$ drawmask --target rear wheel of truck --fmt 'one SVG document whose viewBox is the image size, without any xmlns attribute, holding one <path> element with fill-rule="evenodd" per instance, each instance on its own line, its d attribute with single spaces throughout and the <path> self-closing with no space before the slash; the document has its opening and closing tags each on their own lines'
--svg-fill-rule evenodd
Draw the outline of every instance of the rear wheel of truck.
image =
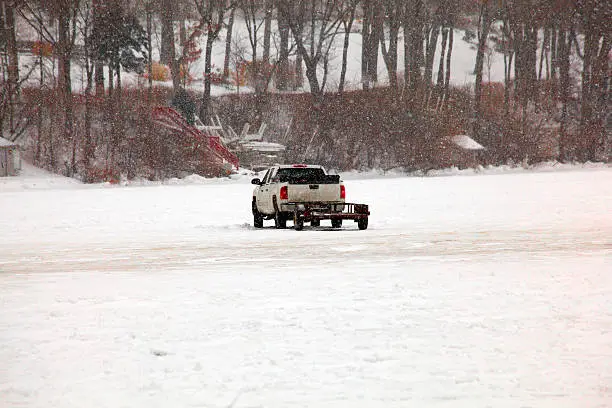
<svg viewBox="0 0 612 408">
<path fill-rule="evenodd" d="M 359 230 L 366 230 L 368 226 L 368 218 L 362 218 L 364 219 L 360 219 L 357 221 Z"/>
<path fill-rule="evenodd" d="M 304 227 L 304 220 L 301 216 L 300 218 L 298 211 L 294 212 L 294 229 L 297 231 L 301 231 Z"/>
<path fill-rule="evenodd" d="M 286 228 L 287 217 L 282 213 L 280 211 L 276 211 L 274 221 L 275 219 L 275 227 L 278 229 L 282 229 Z"/>
<path fill-rule="evenodd" d="M 275 195 L 273 198 L 273 205 L 275 212 L 274 216 L 275 226 L 278 229 L 282 229 L 286 228 L 287 216 L 279 210 L 279 207 L 277 203 L 277 199 Z"/>
<path fill-rule="evenodd" d="M 312 220 L 310 224 L 313 227 L 319 227 L 320 225 L 320 220 Z"/>
<path fill-rule="evenodd" d="M 253 223 L 255 228 L 263 228 L 263 216 L 257 209 L 256 203 L 254 200 L 252 204 L 253 219 Z"/>
<path fill-rule="evenodd" d="M 342 224 L 342 219 L 332 219 L 331 222 L 332 228 L 341 228 Z"/>
</svg>

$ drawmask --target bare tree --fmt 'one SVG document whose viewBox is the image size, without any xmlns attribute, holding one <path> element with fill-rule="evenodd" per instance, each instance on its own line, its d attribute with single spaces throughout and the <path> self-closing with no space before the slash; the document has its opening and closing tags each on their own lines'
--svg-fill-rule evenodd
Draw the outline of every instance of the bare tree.
<svg viewBox="0 0 612 408">
<path fill-rule="evenodd" d="M 384 16 L 385 10 L 383 0 L 368 0 L 363 3 L 362 46 L 362 63 L 361 67 L 363 88 L 365 90 L 369 89 L 371 85 L 377 82 L 378 78 L 378 61 L 379 45 L 383 32 Z"/>
<path fill-rule="evenodd" d="M 13 139 L 15 130 L 15 104 L 19 94 L 19 70 L 15 22 L 15 1 L 0 0 L 0 46 L 2 46 L 6 59 L 2 59 L 2 75 L 3 83 L 1 99 L 2 107 L 2 113 L 0 117 L 0 135 L 3 135 L 3 123 L 7 112 L 8 113 L 9 127 L 9 138 Z"/>
<path fill-rule="evenodd" d="M 408 0 L 405 4 L 403 28 L 404 36 L 404 83 L 405 89 L 409 89 L 411 98 L 416 98 L 416 95 L 422 81 L 421 72 L 421 68 L 423 64 L 423 34 L 425 22 L 425 16 L 423 0 Z"/>
<path fill-rule="evenodd" d="M 608 2 L 601 2 L 592 0 L 578 3 L 577 10 L 584 37 L 583 53 L 582 86 L 580 121 L 580 128 L 582 143 L 580 160 L 597 160 L 598 153 L 604 153 L 607 135 L 606 130 L 606 119 L 609 114 L 609 107 L 607 101 L 609 93 L 610 62 L 609 57 L 612 47 L 612 35 L 609 28 L 610 18 L 612 14 L 612 5 Z"/>
<path fill-rule="evenodd" d="M 355 18 L 356 9 L 360 1 L 361 0 L 352 0 L 345 3 L 341 1 L 338 5 L 338 13 L 343 14 L 346 16 L 342 21 L 344 32 L 344 36 L 341 71 L 338 89 L 338 93 L 342 93 L 344 89 L 347 66 L 347 60 L 350 37 L 352 28 Z"/>
<path fill-rule="evenodd" d="M 391 87 L 398 91 L 397 71 L 398 65 L 398 44 L 399 32 L 402 25 L 404 8 L 404 0 L 384 0 L 384 20 L 387 24 L 389 36 L 389 44 L 387 45 L 385 38 L 385 31 L 381 30 L 380 38 L 382 53 L 387 70 Z"/>
<path fill-rule="evenodd" d="M 235 16 L 236 6 L 232 6 L 230 10 L 229 19 L 227 26 L 227 30 L 225 42 L 225 53 L 224 60 L 223 77 L 227 79 L 229 76 L 230 58 L 231 60 L 232 45 L 233 29 Z"/>
<path fill-rule="evenodd" d="M 174 93 L 180 88 L 180 67 L 176 55 L 176 51 L 174 31 L 174 16 L 175 0 L 162 0 L 160 13 L 162 26 L 162 49 L 160 53 L 160 57 L 161 61 L 169 66 L 171 71 Z"/>
<path fill-rule="evenodd" d="M 211 91 L 212 55 L 212 51 L 214 43 L 218 38 L 219 34 L 223 27 L 224 18 L 227 11 L 235 7 L 234 3 L 226 0 L 193 0 L 200 19 L 199 29 L 205 32 L 207 36 L 205 52 L 204 91 L 202 97 L 200 111 L 200 117 L 202 121 L 207 121 L 209 114 Z"/>
<path fill-rule="evenodd" d="M 264 63 L 269 63 L 270 57 L 271 34 L 272 28 L 272 20 L 274 8 L 274 0 L 265 0 L 264 5 L 264 11 L 265 15 L 264 22 L 264 27 L 263 50 L 262 59 Z"/>
<path fill-rule="evenodd" d="M 334 0 L 302 0 L 294 2 L 280 2 L 279 11 L 283 13 L 295 41 L 298 53 L 302 58 L 306 66 L 306 74 L 310 87 L 310 91 L 314 96 L 318 103 L 322 102 L 322 97 L 326 84 L 329 66 L 329 52 L 334 40 L 342 24 L 343 15 L 338 15 Z M 308 30 L 305 36 L 300 29 L 301 22 L 308 22 Z M 318 69 L 322 64 L 323 76 L 319 80 Z M 305 3 L 309 3 L 307 8 Z"/>
<path fill-rule="evenodd" d="M 494 16 L 494 11 L 488 1 L 484 1 L 481 3 L 478 22 L 478 44 L 476 60 L 474 71 L 475 75 L 474 98 L 474 106 L 473 113 L 474 117 L 473 122 L 473 134 L 477 136 L 480 132 L 481 115 L 482 83 L 482 77 L 484 64 L 484 60 L 489 33 Z"/>
</svg>

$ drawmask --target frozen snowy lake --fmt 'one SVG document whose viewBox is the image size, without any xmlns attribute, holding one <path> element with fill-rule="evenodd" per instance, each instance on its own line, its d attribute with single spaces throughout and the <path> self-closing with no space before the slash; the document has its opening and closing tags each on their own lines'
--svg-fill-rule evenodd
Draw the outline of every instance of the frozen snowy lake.
<svg viewBox="0 0 612 408">
<path fill-rule="evenodd" d="M 209 182 L 204 184 L 115 187 L 76 185 L 48 179 L 0 181 L 0 407 L 438 407 L 608 407 L 612 405 L 612 167 L 445 177 L 348 178 L 347 200 L 371 204 L 370 229 L 361 232 L 350 222 L 340 231 L 321 228 L 299 231 L 251 228 L 249 180 Z"/>
</svg>

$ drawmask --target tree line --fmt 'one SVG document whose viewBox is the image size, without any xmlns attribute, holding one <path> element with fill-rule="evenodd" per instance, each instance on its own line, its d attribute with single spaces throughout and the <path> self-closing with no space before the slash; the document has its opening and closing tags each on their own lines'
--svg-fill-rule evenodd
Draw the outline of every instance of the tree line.
<svg viewBox="0 0 612 408">
<path fill-rule="evenodd" d="M 211 91 L 215 75 L 212 59 L 213 47 L 224 34 L 225 56 L 221 76 L 226 82 L 243 65 L 248 66 L 249 83 L 254 89 L 253 115 L 262 118 L 272 87 L 279 91 L 296 90 L 307 84 L 313 113 L 302 127 L 303 138 L 321 143 L 331 136 L 321 122 L 331 101 L 339 103 L 338 96 L 352 92 L 345 88 L 350 37 L 358 34 L 361 38 L 361 88 L 365 95 L 379 95 L 379 70 L 386 70 L 392 109 L 428 120 L 460 116 L 461 130 L 491 145 L 537 145 L 533 135 L 553 122 L 557 144 L 557 160 L 595 160 L 607 157 L 610 147 L 608 102 L 610 70 L 612 4 L 601 0 L 162 0 L 0 0 L 0 36 L 2 80 L 0 107 L 0 129 L 13 141 L 37 128 L 38 140 L 43 140 L 43 114 L 43 97 L 35 103 L 25 103 L 24 84 L 37 72 L 40 86 L 49 87 L 48 76 L 55 77 L 51 87 L 58 99 L 52 116 L 61 130 L 46 142 L 48 152 L 35 151 L 35 158 L 44 154 L 55 169 L 54 142 L 70 145 L 68 172 L 74 174 L 96 159 L 95 123 L 103 118 L 113 125 L 106 155 L 112 158 L 125 136 L 126 124 L 121 72 L 130 71 L 146 74 L 148 82 L 143 104 L 157 103 L 153 80 L 154 59 L 169 67 L 174 93 L 186 85 L 189 62 L 204 55 L 203 89 L 198 94 L 199 116 L 205 121 L 213 113 Z M 458 32 L 476 48 L 473 89 L 464 94 L 450 85 L 453 50 Z M 16 20 L 37 36 L 36 63 L 20 67 Z M 485 64 L 493 51 L 504 59 L 504 83 L 496 85 L 484 82 Z M 75 98 L 72 88 L 72 64 L 82 65 L 86 83 L 75 120 Z M 248 35 L 248 50 L 242 50 L 233 35 L 236 19 L 242 19 Z M 330 65 L 340 56 L 340 81 L 331 88 L 329 76 Z M 489 109 L 499 94 L 499 111 Z M 98 112 L 103 100 L 107 103 L 103 114 Z M 521 154 L 538 155 L 523 148 Z M 333 48 L 339 42 L 342 52 Z M 379 54 L 384 66 L 379 68 Z M 510 123 L 513 129 L 502 129 Z"/>
</svg>

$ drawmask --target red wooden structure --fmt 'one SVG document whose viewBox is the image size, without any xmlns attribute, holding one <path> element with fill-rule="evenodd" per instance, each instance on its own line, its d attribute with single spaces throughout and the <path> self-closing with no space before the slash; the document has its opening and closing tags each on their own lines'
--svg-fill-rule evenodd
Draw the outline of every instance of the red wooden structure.
<svg viewBox="0 0 612 408">
<path fill-rule="evenodd" d="M 189 124 L 182 115 L 175 110 L 169 107 L 157 107 L 152 110 L 152 120 L 157 123 L 169 129 L 180 133 L 192 138 L 203 145 L 207 147 L 210 152 L 222 162 L 227 162 L 237 169 L 239 168 L 239 160 L 237 156 L 226 148 L 221 141 L 219 136 L 206 133 Z"/>
</svg>

